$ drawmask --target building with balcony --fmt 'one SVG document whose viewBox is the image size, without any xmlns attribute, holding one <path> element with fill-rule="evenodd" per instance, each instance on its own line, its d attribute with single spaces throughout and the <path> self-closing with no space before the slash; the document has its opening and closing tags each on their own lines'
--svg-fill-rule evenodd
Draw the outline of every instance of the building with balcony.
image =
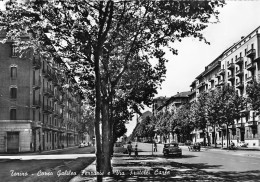
<svg viewBox="0 0 260 182">
<path fill-rule="evenodd" d="M 71 90 L 63 87 L 64 84 L 72 85 L 76 81 L 59 71 L 65 69 L 60 59 L 56 60 L 49 57 L 45 57 L 41 55 L 33 56 L 33 54 L 25 58 L 19 58 L 15 48 L 11 41 L 4 44 L 0 44 L 0 85 L 0 153 L 10 153 L 25 152 L 43 150 L 49 150 L 78 145 L 79 139 L 76 126 L 81 119 L 82 114 L 81 109 L 83 97 L 79 89 L 75 90 Z"/>
<path fill-rule="evenodd" d="M 217 71 L 207 71 L 207 69 L 196 78 L 197 82 L 196 88 L 193 83 L 191 86 L 191 90 L 199 89 L 199 93 L 202 91 L 209 91 L 213 87 L 220 86 L 225 83 L 235 87 L 238 94 L 246 97 L 246 88 L 247 84 L 254 80 L 259 81 L 260 71 L 260 27 L 258 27 L 248 35 L 243 37 L 238 41 L 223 52 L 218 58 L 218 64 L 220 64 L 216 69 Z M 250 147 L 256 146 L 260 146 L 260 127 L 259 120 L 258 116 L 256 116 L 254 111 L 249 111 L 245 110 L 241 112 L 241 118 L 232 126 L 228 127 L 229 133 L 229 138 L 235 143 L 242 141 L 248 143 Z M 217 137 L 217 143 L 222 143 L 222 138 L 225 146 L 227 136 L 226 135 L 227 131 L 226 127 L 218 126 L 216 135 Z M 202 136 L 204 137 L 200 130 L 192 132 L 194 142 L 195 140 L 200 142 Z M 210 137 L 210 143 L 213 143 L 215 134 L 213 128 L 210 126 L 208 126 L 207 131 Z M 214 85 L 209 87 L 203 87 L 203 82 L 208 82 L 212 83 L 216 81 Z M 211 81 L 209 80 L 210 76 L 207 75 L 212 75 Z M 212 77 L 215 73 L 215 79 Z M 198 97 L 198 94 L 195 96 Z"/>
</svg>

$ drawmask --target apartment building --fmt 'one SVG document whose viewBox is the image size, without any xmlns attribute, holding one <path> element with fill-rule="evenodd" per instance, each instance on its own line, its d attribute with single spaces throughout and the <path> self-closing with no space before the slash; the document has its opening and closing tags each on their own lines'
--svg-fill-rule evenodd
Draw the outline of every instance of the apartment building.
<svg viewBox="0 0 260 182">
<path fill-rule="evenodd" d="M 24 58 L 19 58 L 16 47 L 10 41 L 4 44 L 0 44 L 0 106 L 0 153 L 10 153 L 25 152 L 43 150 L 49 150 L 77 145 L 79 142 L 79 137 L 77 131 L 77 123 L 80 122 L 82 113 L 81 107 L 83 98 L 79 89 L 74 89 L 71 87 L 64 88 L 64 84 L 71 85 L 76 82 L 73 78 L 69 77 L 59 70 L 64 70 L 63 62 L 59 59 L 55 59 L 40 55 L 36 56 L 28 55 Z"/>
<path fill-rule="evenodd" d="M 191 94 L 191 91 L 186 91 L 184 92 L 179 92 L 171 97 L 164 101 L 164 103 L 160 105 L 157 110 L 157 113 L 161 112 L 164 113 L 168 111 L 171 112 L 175 110 L 177 108 L 186 103 L 189 103 L 189 99 Z M 171 132 L 168 136 L 164 136 L 156 135 L 156 138 L 157 142 L 162 142 L 164 141 L 169 142 L 176 141 L 180 141 L 180 139 L 176 134 L 174 135 L 173 136 Z M 165 137 L 167 138 L 162 138 Z"/>
<path fill-rule="evenodd" d="M 199 75 L 191 85 L 192 96 L 189 101 L 193 102 L 198 97 L 201 92 L 210 90 L 225 83 L 235 87 L 238 94 L 246 97 L 246 87 L 249 82 L 253 80 L 259 81 L 260 71 L 260 33 L 260 26 L 253 31 L 249 35 L 241 37 L 239 41 L 232 45 L 227 49 L 216 59 L 212 63 L 206 67 L 204 72 Z M 259 118 L 256 116 L 254 111 L 244 110 L 240 112 L 245 114 L 239 121 L 235 121 L 234 125 L 229 127 L 229 138 L 235 143 L 242 141 L 248 143 L 250 147 L 256 146 L 260 146 L 260 129 Z M 226 145 L 226 127 L 222 126 L 219 126 L 216 131 L 217 138 L 217 142 Z M 194 141 L 199 141 L 203 140 L 203 131 L 195 131 L 192 133 Z M 210 136 L 209 139 L 211 143 L 214 141 L 214 137 L 215 135 L 214 130 L 211 126 L 207 126 L 207 130 Z"/>
</svg>

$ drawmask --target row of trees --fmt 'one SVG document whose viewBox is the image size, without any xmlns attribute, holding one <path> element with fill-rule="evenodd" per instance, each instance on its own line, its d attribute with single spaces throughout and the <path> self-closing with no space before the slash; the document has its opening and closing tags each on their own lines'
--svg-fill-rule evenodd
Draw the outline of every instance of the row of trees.
<svg viewBox="0 0 260 182">
<path fill-rule="evenodd" d="M 214 129 L 215 137 L 213 135 L 215 146 L 217 137 L 216 132 L 217 128 L 221 128 L 226 130 L 227 142 L 227 148 L 230 142 L 229 135 L 229 127 L 240 121 L 243 122 L 240 119 L 248 115 L 249 110 L 260 111 L 260 84 L 255 81 L 247 85 L 246 90 L 247 96 L 240 96 L 233 86 L 224 85 L 208 92 L 204 92 L 199 95 L 196 102 L 184 104 L 178 107 L 172 107 L 167 110 L 158 112 L 157 116 L 148 117 L 138 124 L 133 132 L 133 137 L 141 137 L 154 136 L 154 134 L 150 131 L 156 129 L 157 134 L 165 137 L 171 133 L 172 135 L 177 134 L 177 136 L 182 135 L 182 142 L 190 138 L 190 133 L 195 129 L 202 130 L 206 133 L 204 142 L 206 142 L 206 138 L 209 138 L 206 128 L 210 126 Z M 148 125 L 147 121 L 150 121 Z"/>
<path fill-rule="evenodd" d="M 105 174 L 112 174 L 111 159 L 111 149 L 113 145 L 116 127 L 121 128 L 125 121 L 131 119 L 133 111 L 139 114 L 144 105 L 150 105 L 153 97 L 164 79 L 166 71 L 164 52 L 168 50 L 177 55 L 177 50 L 173 48 L 171 43 L 178 41 L 185 37 L 192 36 L 207 42 L 200 31 L 206 28 L 209 21 L 218 19 L 218 13 L 217 8 L 224 5 L 224 1 L 126 1 L 100 0 L 87 1 L 83 0 L 73 1 L 34 1 L 21 4 L 15 0 L 7 3 L 6 10 L 0 13 L 1 27 L 6 33 L 6 37 L 3 41 L 11 40 L 15 41 L 21 52 L 33 49 L 35 54 L 44 54 L 55 58 L 61 57 L 69 69 L 68 74 L 77 78 L 76 84 L 80 86 L 89 102 L 94 108 L 96 148 L 96 170 Z M 30 34 L 30 41 L 23 40 L 25 34 Z M 158 62 L 152 65 L 150 60 Z M 98 176 L 98 181 L 102 180 L 101 176 Z M 100 132 L 100 123 L 103 127 Z"/>
</svg>

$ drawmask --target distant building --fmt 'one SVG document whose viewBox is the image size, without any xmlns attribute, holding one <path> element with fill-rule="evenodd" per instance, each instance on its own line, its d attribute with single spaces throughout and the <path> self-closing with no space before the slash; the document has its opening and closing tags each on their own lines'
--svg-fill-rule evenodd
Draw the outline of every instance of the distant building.
<svg viewBox="0 0 260 182">
<path fill-rule="evenodd" d="M 160 111 L 161 107 L 161 105 L 162 107 L 165 103 L 167 99 L 168 101 L 169 97 L 164 96 L 166 97 L 161 96 L 153 99 L 152 111 L 153 115 L 156 115 L 159 109 Z"/>
<path fill-rule="evenodd" d="M 191 91 L 186 91 L 184 92 L 177 92 L 177 94 L 169 98 L 162 103 L 156 110 L 156 114 L 159 114 L 160 112 L 164 113 L 167 111 L 173 111 L 177 108 L 184 104 L 189 103 L 190 99 Z M 157 135 L 156 138 L 157 138 L 157 142 L 163 143 L 164 142 L 168 142 L 177 141 L 177 134 L 176 136 L 172 136 L 171 132 L 169 135 L 165 136 L 161 135 Z"/>
</svg>

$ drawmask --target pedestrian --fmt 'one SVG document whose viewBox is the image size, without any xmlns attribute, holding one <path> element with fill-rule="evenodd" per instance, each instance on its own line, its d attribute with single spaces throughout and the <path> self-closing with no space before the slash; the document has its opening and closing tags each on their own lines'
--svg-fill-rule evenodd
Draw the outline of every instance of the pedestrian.
<svg viewBox="0 0 260 182">
<path fill-rule="evenodd" d="M 154 142 L 154 152 L 157 152 L 157 144 L 158 143 Z"/>
<path fill-rule="evenodd" d="M 138 147 L 136 143 L 135 148 L 135 157 L 138 157 Z"/>
<path fill-rule="evenodd" d="M 39 148 L 39 153 L 41 153 L 41 145 L 40 143 L 38 150 Z"/>
<path fill-rule="evenodd" d="M 131 142 L 128 142 L 127 149 L 129 156 L 130 157 L 131 156 L 132 148 Z"/>
</svg>

